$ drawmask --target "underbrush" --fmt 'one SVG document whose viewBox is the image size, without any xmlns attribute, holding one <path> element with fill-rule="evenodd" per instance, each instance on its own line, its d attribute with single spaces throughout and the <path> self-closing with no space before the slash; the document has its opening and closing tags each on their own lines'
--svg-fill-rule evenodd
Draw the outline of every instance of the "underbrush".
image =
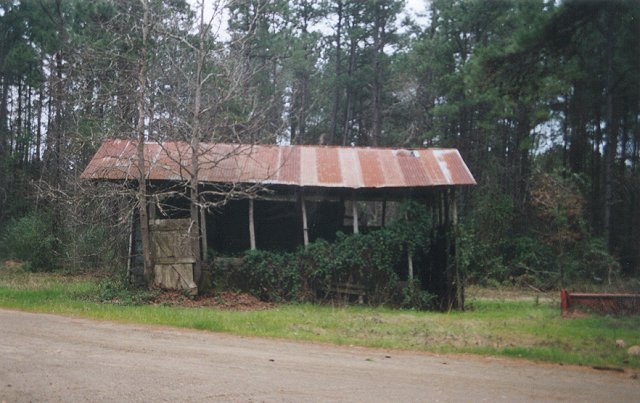
<svg viewBox="0 0 640 403">
<path fill-rule="evenodd" d="M 97 298 L 99 302 L 106 303 L 112 303 L 126 305 L 140 305 L 149 303 L 156 299 L 160 291 L 139 288 L 131 285 L 124 276 L 113 276 L 104 279 L 97 284 L 98 289 Z"/>
<path fill-rule="evenodd" d="M 355 294 L 348 291 L 346 285 L 359 287 L 366 296 L 367 303 L 373 306 L 391 305 L 408 309 L 426 310 L 434 307 L 437 296 L 425 290 L 417 279 L 409 279 L 399 274 L 407 267 L 407 256 L 427 256 L 429 252 L 431 227 L 430 216 L 424 206 L 408 203 L 402 206 L 400 218 L 387 227 L 360 234 L 349 234 L 337 233 L 335 241 L 331 242 L 320 239 L 292 253 L 256 250 L 247 252 L 241 264 L 230 267 L 214 266 L 213 277 L 227 289 L 237 289 L 247 292 L 264 301 L 275 302 L 305 302 L 326 303 L 335 298 L 347 300 Z"/>
<path fill-rule="evenodd" d="M 13 259 L 17 259 L 24 262 L 23 268 L 30 271 L 49 271 L 57 268 L 56 250 L 60 244 L 59 240 L 51 231 L 51 223 L 48 216 L 40 213 L 33 212 L 18 219 L 12 219 L 4 229 L 0 233 L 0 256 Z"/>
</svg>

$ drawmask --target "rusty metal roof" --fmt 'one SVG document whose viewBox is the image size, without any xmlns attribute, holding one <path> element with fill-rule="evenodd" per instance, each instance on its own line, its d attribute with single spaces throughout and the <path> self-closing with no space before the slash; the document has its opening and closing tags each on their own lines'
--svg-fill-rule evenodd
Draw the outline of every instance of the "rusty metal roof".
<svg viewBox="0 0 640 403">
<path fill-rule="evenodd" d="M 200 147 L 199 160 L 200 164 L 199 175 L 201 181 L 207 183 L 256 183 L 314 187 L 361 189 L 366 188 L 407 188 L 477 184 L 457 149 L 402 149 L 361 147 L 212 144 L 202 143 Z M 85 179 L 116 180 L 135 180 L 138 176 L 136 153 L 136 142 L 124 140 L 107 140 L 101 146 L 81 176 Z M 148 180 L 161 180 L 178 181 L 190 179 L 191 149 L 187 142 L 147 142 L 145 146 L 145 170 Z"/>
</svg>

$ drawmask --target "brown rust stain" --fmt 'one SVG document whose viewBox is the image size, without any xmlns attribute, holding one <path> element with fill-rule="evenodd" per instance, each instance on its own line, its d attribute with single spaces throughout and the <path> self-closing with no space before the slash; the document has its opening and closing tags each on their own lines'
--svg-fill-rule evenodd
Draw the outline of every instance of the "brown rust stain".
<svg viewBox="0 0 640 403">
<path fill-rule="evenodd" d="M 286 184 L 296 184 L 300 183 L 300 161 L 301 155 L 299 147 L 294 147 L 288 146 L 282 148 L 280 152 L 280 167 L 276 167 L 279 173 L 278 180 Z"/>
<path fill-rule="evenodd" d="M 429 185 L 430 181 L 418 157 L 403 154 L 399 154 L 397 156 L 401 170 L 403 174 L 405 186 L 422 186 Z"/>
<path fill-rule="evenodd" d="M 456 149 L 418 149 L 414 151 L 372 148 L 311 146 L 294 146 L 219 144 L 202 143 L 199 151 L 200 167 L 199 178 L 204 182 L 234 183 L 239 182 L 262 182 L 287 185 L 347 188 L 419 187 L 445 185 L 472 185 L 476 182 Z M 138 177 L 136 153 L 136 143 L 124 140 L 109 140 L 104 142 L 83 173 L 82 179 L 100 179 L 117 180 L 134 179 Z M 184 142 L 165 142 L 161 144 L 145 143 L 145 169 L 151 180 L 184 180 L 190 178 L 191 146 Z"/>
<path fill-rule="evenodd" d="M 465 164 L 461 163 L 462 159 L 457 151 L 451 150 L 443 155 L 443 159 L 445 162 L 451 176 L 450 183 L 475 185 L 476 183 Z"/>
<path fill-rule="evenodd" d="M 358 153 L 363 182 L 365 187 L 371 187 L 373 188 L 383 186 L 385 183 L 385 179 L 378 156 L 378 152 L 375 150 L 362 150 Z"/>
<path fill-rule="evenodd" d="M 252 157 L 253 167 L 252 177 L 249 179 L 256 181 L 271 181 L 276 179 L 277 167 L 279 156 L 279 151 L 277 147 L 265 147 L 267 146 L 257 148 L 255 153 Z"/>
<path fill-rule="evenodd" d="M 318 174 L 318 184 L 335 184 L 342 183 L 342 175 L 340 163 L 338 155 L 338 150 L 335 148 L 318 148 L 316 151 L 316 167 Z"/>
<path fill-rule="evenodd" d="M 448 183 L 443 173 L 437 158 L 435 150 L 427 150 L 421 153 L 420 159 L 425 171 L 426 176 L 429 178 L 429 183 L 433 185 L 440 185 Z"/>
</svg>

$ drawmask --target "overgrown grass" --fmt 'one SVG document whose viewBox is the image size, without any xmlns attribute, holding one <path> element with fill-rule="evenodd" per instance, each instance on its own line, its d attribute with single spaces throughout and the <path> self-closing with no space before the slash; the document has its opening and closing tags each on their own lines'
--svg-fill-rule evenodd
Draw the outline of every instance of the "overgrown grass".
<svg viewBox="0 0 640 403">
<path fill-rule="evenodd" d="M 97 302 L 98 284 L 93 279 L 21 272 L 15 269 L 0 268 L 0 306 L 28 311 L 54 313 L 104 320 L 199 329 L 250 336 L 269 337 L 371 347 L 392 348 L 443 353 L 467 353 L 497 355 L 569 364 L 640 368 L 640 358 L 627 356 L 626 349 L 616 347 L 615 339 L 623 339 L 629 345 L 640 344 L 640 316 L 621 317 L 595 316 L 567 319 L 561 319 L 558 304 L 553 302 L 535 303 L 533 299 L 512 301 L 483 300 L 470 300 L 468 311 L 447 313 L 400 311 L 381 308 L 316 306 L 307 304 L 297 305 L 282 305 L 271 310 L 240 312 L 201 308 L 179 308 L 163 306 L 102 304 Z"/>
</svg>

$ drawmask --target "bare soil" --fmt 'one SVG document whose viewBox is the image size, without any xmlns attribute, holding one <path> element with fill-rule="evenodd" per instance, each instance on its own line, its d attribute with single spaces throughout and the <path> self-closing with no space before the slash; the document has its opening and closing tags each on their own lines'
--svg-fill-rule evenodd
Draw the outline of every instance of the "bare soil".
<svg viewBox="0 0 640 403">
<path fill-rule="evenodd" d="M 217 293 L 212 296 L 200 296 L 192 297 L 186 296 L 182 293 L 174 291 L 162 291 L 152 302 L 152 304 L 159 305 L 165 305 L 185 307 L 211 307 L 221 309 L 241 311 L 256 310 L 265 310 L 273 308 L 274 304 L 261 301 L 255 297 L 245 293 L 233 292 L 226 291 Z"/>
<path fill-rule="evenodd" d="M 0 309 L 0 402 L 54 401 L 370 401 L 596 401 L 635 402 L 640 394 L 640 383 L 635 372 L 598 371 L 577 367 L 530 363 L 505 359 L 439 355 L 402 351 L 333 346 L 233 336 L 208 332 L 103 322 L 44 314 L 36 314 Z"/>
</svg>

